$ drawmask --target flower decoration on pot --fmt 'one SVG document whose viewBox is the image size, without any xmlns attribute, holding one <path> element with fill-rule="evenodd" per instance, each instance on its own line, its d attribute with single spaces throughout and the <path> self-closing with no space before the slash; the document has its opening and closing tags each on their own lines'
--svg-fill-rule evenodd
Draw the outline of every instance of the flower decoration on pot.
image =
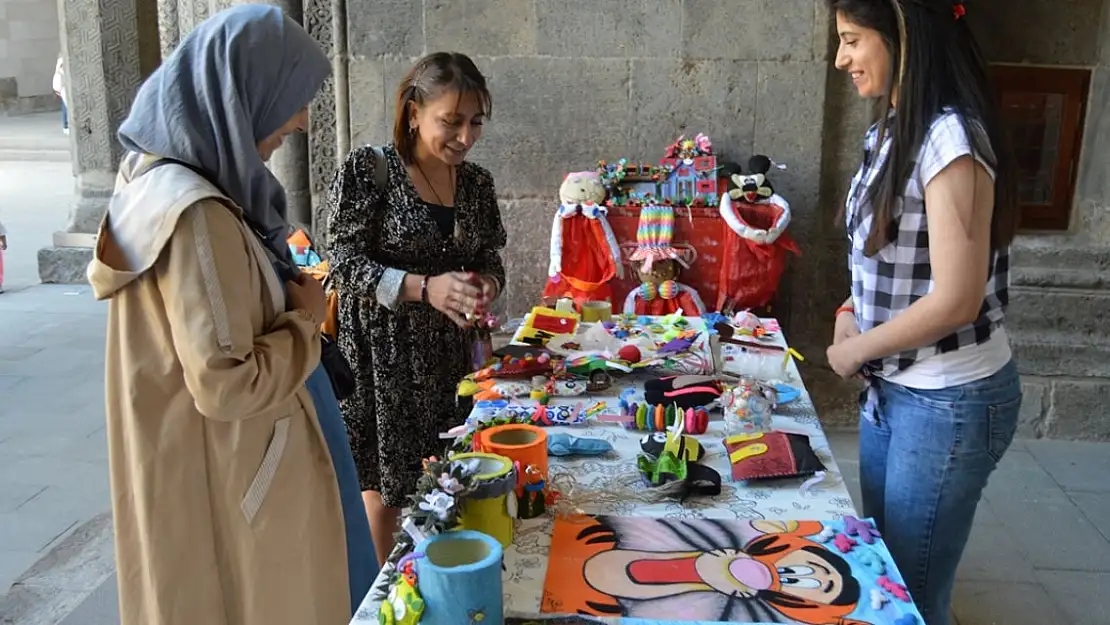
<svg viewBox="0 0 1110 625">
<path fill-rule="evenodd" d="M 414 527 L 425 536 L 430 536 L 453 529 L 459 525 L 460 503 L 470 492 L 477 467 L 477 462 L 459 461 L 451 459 L 443 460 L 433 457 L 425 460 L 423 473 L 418 480 L 415 492 L 410 496 L 412 511 L 410 518 Z M 402 530 L 396 536 L 397 543 L 411 546 L 416 540 L 408 531 Z"/>
</svg>

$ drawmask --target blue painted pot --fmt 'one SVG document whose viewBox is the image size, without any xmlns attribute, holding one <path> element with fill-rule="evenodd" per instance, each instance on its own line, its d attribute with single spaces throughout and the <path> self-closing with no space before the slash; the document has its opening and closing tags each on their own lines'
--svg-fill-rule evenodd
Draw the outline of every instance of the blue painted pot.
<svg viewBox="0 0 1110 625">
<path fill-rule="evenodd" d="M 425 603 L 420 625 L 501 625 L 503 621 L 502 588 L 502 568 L 503 552 L 500 543 L 491 536 L 471 530 L 448 531 L 423 541 L 416 550 L 424 555 L 416 561 L 417 583 L 419 592 Z"/>
</svg>

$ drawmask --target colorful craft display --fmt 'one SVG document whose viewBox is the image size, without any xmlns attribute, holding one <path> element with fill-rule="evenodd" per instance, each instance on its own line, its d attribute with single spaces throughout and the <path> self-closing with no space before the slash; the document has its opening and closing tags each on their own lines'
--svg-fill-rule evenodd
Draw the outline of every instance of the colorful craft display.
<svg viewBox="0 0 1110 625">
<path fill-rule="evenodd" d="M 611 300 L 610 280 L 624 275 L 616 239 L 607 220 L 608 209 L 604 206 L 606 191 L 597 172 L 576 172 L 567 175 L 560 189 L 560 205 L 554 217 L 550 239 L 549 278 L 543 292 L 544 299 L 572 298 L 579 306 L 588 300 Z"/>
<path fill-rule="evenodd" d="M 719 211 L 724 223 L 722 230 L 724 242 L 721 267 L 718 277 L 717 310 L 762 308 L 771 303 L 785 268 L 787 252 L 799 255 L 800 251 L 794 242 L 785 232 L 791 217 L 790 204 L 775 192 L 767 176 L 772 166 L 771 160 L 763 155 L 755 155 L 749 160 L 748 171 L 732 173 L 728 192 L 720 195 Z"/>
<path fill-rule="evenodd" d="M 471 480 L 470 489 L 466 498 L 462 501 L 458 519 L 459 527 L 485 533 L 497 539 L 503 547 L 508 547 L 512 542 L 517 503 L 513 494 L 518 480 L 512 461 L 505 457 L 487 453 L 465 453 L 452 456 L 453 461 L 465 462 L 474 460 L 478 463 Z"/>
<path fill-rule="evenodd" d="M 848 517 L 840 521 L 750 521 L 746 520 L 630 518 L 606 516 L 576 516 L 556 519 L 541 606 L 541 613 L 613 617 L 627 617 L 666 621 L 739 622 L 788 622 L 809 625 L 923 625 L 922 619 L 895 568 L 892 557 L 870 521 Z M 841 537 L 850 541 L 843 550 L 834 545 Z"/>
<path fill-rule="evenodd" d="M 425 604 L 420 625 L 454 625 L 484 623 L 503 623 L 502 592 L 502 562 L 503 550 L 501 544 L 491 536 L 471 530 L 461 530 L 431 537 L 416 548 L 424 556 L 415 561 L 419 590 Z"/>
<path fill-rule="evenodd" d="M 573 312 L 562 312 L 544 307 L 537 307 L 532 310 L 518 335 L 520 341 L 530 345 L 539 346 L 545 345 L 548 340 L 557 335 L 572 335 L 576 332 L 579 322 L 579 316 Z"/>
<path fill-rule="evenodd" d="M 476 451 L 504 456 L 522 468 L 536 467 L 543 479 L 547 479 L 548 471 L 547 434 L 544 429 L 528 424 L 511 423 L 481 430 L 475 438 Z"/>
<path fill-rule="evenodd" d="M 810 476 L 819 471 L 825 471 L 825 467 L 813 451 L 807 435 L 779 432 L 762 432 L 750 434 L 739 434 L 728 437 L 723 441 L 730 458 L 732 480 L 739 481 Z"/>
</svg>

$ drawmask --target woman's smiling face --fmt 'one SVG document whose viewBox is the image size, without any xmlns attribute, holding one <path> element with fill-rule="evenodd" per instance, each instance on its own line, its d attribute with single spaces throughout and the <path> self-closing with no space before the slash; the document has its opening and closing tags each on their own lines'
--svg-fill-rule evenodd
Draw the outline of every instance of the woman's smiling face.
<svg viewBox="0 0 1110 625">
<path fill-rule="evenodd" d="M 879 98 L 890 94 L 891 71 L 893 59 L 889 48 L 878 31 L 858 25 L 848 20 L 841 12 L 837 12 L 836 19 L 839 44 L 834 65 L 841 70 L 849 73 L 860 96 L 867 98 Z"/>
</svg>

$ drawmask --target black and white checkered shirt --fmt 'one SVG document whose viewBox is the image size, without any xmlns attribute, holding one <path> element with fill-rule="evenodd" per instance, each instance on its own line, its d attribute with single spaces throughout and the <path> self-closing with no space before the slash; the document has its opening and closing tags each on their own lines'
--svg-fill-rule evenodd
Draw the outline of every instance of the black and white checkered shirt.
<svg viewBox="0 0 1110 625">
<path fill-rule="evenodd" d="M 853 179 L 846 206 L 846 224 L 850 246 L 848 259 L 852 280 L 852 298 L 857 322 L 861 331 L 867 331 L 892 319 L 934 288 L 929 251 L 929 238 L 924 200 L 926 185 L 942 170 L 956 159 L 973 153 L 972 146 L 958 116 L 950 111 L 933 121 L 901 199 L 896 203 L 893 216 L 897 237 L 870 258 L 865 253 L 865 244 L 872 225 L 873 213 L 866 197 L 867 187 L 874 183 L 882 164 L 888 156 L 891 142 L 889 134 L 878 147 L 878 123 L 869 130 L 865 139 L 864 162 Z M 932 345 L 868 363 L 866 370 L 881 376 L 888 376 L 904 370 L 927 357 L 984 343 L 1003 320 L 1008 298 L 1009 251 L 1002 250 L 993 253 L 981 311 L 977 320 Z M 976 159 L 993 175 L 993 169 L 981 158 Z"/>
</svg>

